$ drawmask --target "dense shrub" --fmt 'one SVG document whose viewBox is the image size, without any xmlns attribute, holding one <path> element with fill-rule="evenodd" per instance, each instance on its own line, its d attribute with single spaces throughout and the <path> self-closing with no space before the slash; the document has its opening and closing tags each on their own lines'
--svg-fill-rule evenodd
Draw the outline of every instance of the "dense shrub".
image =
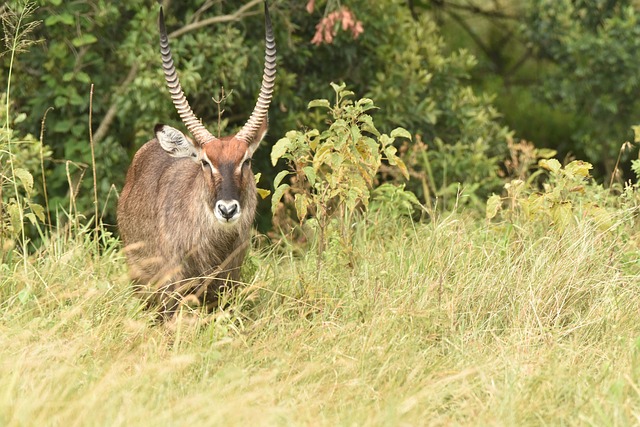
<svg viewBox="0 0 640 427">
<path fill-rule="evenodd" d="M 577 122 L 572 136 L 574 144 L 571 148 L 574 152 L 583 153 L 593 162 L 604 163 L 609 174 L 612 170 L 621 141 L 630 138 L 630 127 L 637 123 L 640 110 L 637 94 L 640 88 L 640 16 L 629 0 L 620 0 L 605 2 L 554 0 L 537 0 L 531 3 L 527 13 L 527 27 L 525 33 L 531 44 L 543 58 L 554 63 L 554 67 L 549 67 L 542 85 L 546 99 L 560 109 L 577 113 L 575 118 Z"/>
<path fill-rule="evenodd" d="M 318 127 L 321 117 L 305 109 L 310 99 L 328 97 L 328 81 L 345 82 L 359 95 L 373 98 L 381 110 L 375 119 L 383 133 L 401 125 L 429 146 L 429 166 L 419 159 L 410 165 L 418 178 L 408 186 L 425 200 L 456 193 L 460 181 L 464 193 L 483 195 L 496 188 L 496 155 L 500 155 L 508 131 L 496 123 L 497 113 L 487 98 L 476 96 L 465 81 L 475 60 L 465 51 L 447 53 L 436 24 L 425 15 L 416 22 L 404 3 L 392 0 L 374 2 L 353 0 L 347 5 L 363 27 L 357 39 L 351 32 L 338 31 L 331 43 L 311 43 L 323 11 L 330 12 L 334 2 L 319 2 L 311 15 L 300 1 L 274 0 L 272 4 L 278 47 L 279 68 L 267 145 L 271 145 L 288 131 L 303 126 Z M 106 209 L 107 222 L 113 221 L 114 189 L 120 189 L 132 153 L 152 136 L 151 129 L 156 122 L 178 123 L 160 69 L 156 23 L 158 6 L 135 0 L 118 6 L 102 0 L 69 3 L 57 0 L 38 8 L 34 18 L 44 21 L 35 34 L 45 42 L 22 56 L 16 67 L 17 84 L 13 96 L 17 109 L 31 112 L 18 127 L 19 131 L 35 133 L 42 117 L 50 106 L 44 142 L 52 149 L 54 160 L 46 164 L 53 210 L 70 196 L 65 160 L 73 160 L 70 172 L 77 181 L 90 163 L 88 117 L 90 84 L 94 83 L 93 126 L 98 164 L 98 187 L 100 199 L 110 201 Z M 253 106 L 261 75 L 264 32 L 259 2 L 242 18 L 190 30 L 189 24 L 201 19 L 235 13 L 239 9 L 236 2 L 209 3 L 207 10 L 200 10 L 200 2 L 190 1 L 170 4 L 166 12 L 169 32 L 182 31 L 170 39 L 183 87 L 196 113 L 216 132 L 218 109 L 210 97 L 219 96 L 221 86 L 228 95 L 220 131 L 229 133 L 244 123 Z M 77 202 L 79 211 L 91 211 L 92 201 L 91 180 L 83 180 Z M 260 151 L 255 165 L 271 180 L 278 172 L 269 166 L 266 151 Z M 427 166 L 431 172 L 426 187 L 422 184 Z M 268 215 L 260 216 L 263 228 L 268 226 Z M 4 56 L 0 63 L 5 71 L 8 65 Z"/>
</svg>

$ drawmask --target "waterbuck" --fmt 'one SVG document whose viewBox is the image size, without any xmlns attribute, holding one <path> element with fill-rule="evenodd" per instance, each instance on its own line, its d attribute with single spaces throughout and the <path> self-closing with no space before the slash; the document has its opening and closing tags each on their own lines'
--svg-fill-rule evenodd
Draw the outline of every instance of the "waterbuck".
<svg viewBox="0 0 640 427">
<path fill-rule="evenodd" d="M 236 135 L 219 138 L 213 136 L 194 114 L 182 90 L 172 58 L 162 8 L 159 17 L 160 49 L 164 73 L 169 91 L 180 118 L 193 138 L 189 138 L 179 130 L 161 123 L 154 127 L 155 138 L 143 145 L 135 155 L 126 176 L 126 181 L 118 202 L 117 221 L 121 237 L 124 243 L 129 271 L 137 290 L 165 314 L 173 313 L 181 298 L 194 294 L 202 304 L 215 305 L 221 288 L 230 286 L 239 280 L 239 271 L 249 244 L 250 234 L 257 204 L 256 185 L 251 168 L 251 158 L 267 129 L 267 114 L 274 87 L 276 54 L 274 37 L 268 7 L 265 1 L 266 51 L 262 84 L 256 105 L 247 122 Z"/>
</svg>

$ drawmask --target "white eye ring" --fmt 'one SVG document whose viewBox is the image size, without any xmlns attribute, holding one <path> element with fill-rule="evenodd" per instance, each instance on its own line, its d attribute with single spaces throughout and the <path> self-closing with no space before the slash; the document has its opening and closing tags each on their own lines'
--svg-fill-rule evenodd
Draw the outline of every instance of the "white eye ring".
<svg viewBox="0 0 640 427">
<path fill-rule="evenodd" d="M 203 158 L 202 157 L 200 161 L 203 168 L 209 167 L 211 169 L 212 173 L 218 173 L 218 170 L 213 166 L 214 165 L 207 160 L 209 159 Z"/>
</svg>

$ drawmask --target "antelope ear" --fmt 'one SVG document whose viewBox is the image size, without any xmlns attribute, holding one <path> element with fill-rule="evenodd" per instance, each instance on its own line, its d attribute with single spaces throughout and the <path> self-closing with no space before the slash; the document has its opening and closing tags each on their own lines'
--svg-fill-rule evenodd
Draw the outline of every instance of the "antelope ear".
<svg viewBox="0 0 640 427">
<path fill-rule="evenodd" d="M 260 127 L 256 133 L 256 135 L 252 142 L 249 145 L 249 157 L 251 157 L 263 139 L 267 132 L 268 128 L 268 117 L 265 117 L 265 119 Z"/>
<path fill-rule="evenodd" d="M 170 126 L 161 124 L 157 124 L 154 129 L 155 134 L 158 141 L 161 146 L 167 153 L 173 157 L 190 157 L 197 161 L 201 149 L 193 144 L 189 138 L 182 132 Z"/>
</svg>

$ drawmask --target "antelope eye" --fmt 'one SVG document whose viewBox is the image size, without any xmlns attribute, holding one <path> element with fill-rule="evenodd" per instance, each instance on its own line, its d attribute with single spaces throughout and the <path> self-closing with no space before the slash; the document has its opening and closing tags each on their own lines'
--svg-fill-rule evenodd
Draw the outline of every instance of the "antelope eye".
<svg viewBox="0 0 640 427">
<path fill-rule="evenodd" d="M 251 158 L 247 158 L 243 163 L 243 166 L 250 166 L 251 164 Z"/>
<path fill-rule="evenodd" d="M 205 160 L 201 160 L 201 163 L 204 168 L 208 167 L 209 165 L 207 161 Z"/>
</svg>

